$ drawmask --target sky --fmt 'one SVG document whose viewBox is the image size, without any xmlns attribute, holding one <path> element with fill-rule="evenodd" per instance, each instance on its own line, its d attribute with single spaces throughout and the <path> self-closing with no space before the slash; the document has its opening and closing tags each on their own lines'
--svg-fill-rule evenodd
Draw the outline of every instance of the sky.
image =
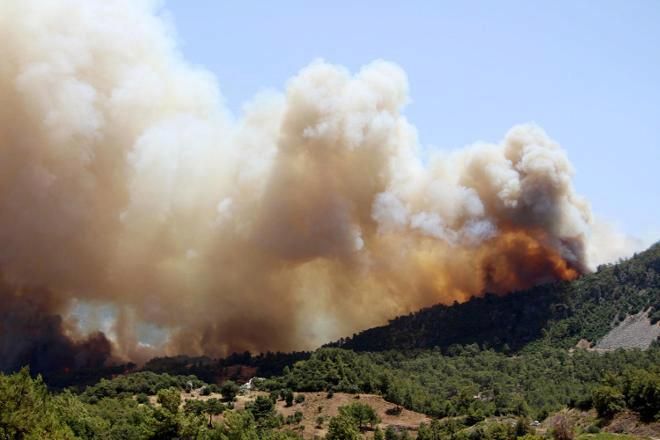
<svg viewBox="0 0 660 440">
<path fill-rule="evenodd" d="M 258 92 L 271 89 L 284 90 L 288 79 L 318 57 L 355 71 L 377 58 L 398 63 L 408 75 L 412 100 L 404 112 L 417 129 L 423 148 L 454 149 L 479 141 L 499 141 L 513 124 L 535 121 L 566 149 L 576 171 L 575 188 L 591 202 L 594 213 L 632 235 L 651 242 L 660 239 L 660 25 L 660 0 L 605 1 L 406 1 L 274 1 L 165 0 L 163 14 L 173 23 L 183 56 L 191 63 L 205 67 L 216 76 L 228 108 L 238 115 L 242 104 Z"/>
</svg>

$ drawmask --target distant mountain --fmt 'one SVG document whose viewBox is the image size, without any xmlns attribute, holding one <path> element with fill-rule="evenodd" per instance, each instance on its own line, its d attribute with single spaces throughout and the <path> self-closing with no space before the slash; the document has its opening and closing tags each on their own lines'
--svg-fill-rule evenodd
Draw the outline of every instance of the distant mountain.
<svg viewBox="0 0 660 440">
<path fill-rule="evenodd" d="M 489 295 L 451 306 L 437 305 L 390 321 L 388 325 L 369 329 L 327 345 L 360 351 L 375 351 L 440 348 L 447 350 L 453 345 L 479 344 L 483 348 L 515 352 L 528 346 L 541 344 L 568 349 L 582 339 L 595 343 L 628 317 L 643 312 L 636 320 L 648 318 L 655 326 L 660 318 L 660 242 L 647 250 L 619 263 L 600 266 L 597 271 L 570 282 L 560 282 L 542 285 L 503 296 Z"/>
</svg>

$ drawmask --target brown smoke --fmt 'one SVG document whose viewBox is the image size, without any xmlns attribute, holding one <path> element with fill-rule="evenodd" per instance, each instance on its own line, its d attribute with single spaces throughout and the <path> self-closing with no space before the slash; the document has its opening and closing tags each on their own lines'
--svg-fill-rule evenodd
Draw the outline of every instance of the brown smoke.
<svg viewBox="0 0 660 440">
<path fill-rule="evenodd" d="M 54 314 L 61 305 L 46 288 L 18 288 L 0 282 L 0 353 L 0 371 L 14 370 L 28 364 L 33 372 L 61 372 L 84 368 L 99 368 L 109 360 L 111 355 L 111 343 L 103 333 L 96 332 L 74 341 L 60 315 Z"/>
<path fill-rule="evenodd" d="M 75 351 L 87 348 L 67 310 L 74 304 L 112 305 L 114 313 L 100 318 L 94 329 L 105 328 L 117 356 L 137 361 L 155 354 L 179 353 L 221 355 L 233 350 L 279 350 L 307 348 L 423 306 L 465 300 L 488 291 L 502 293 L 554 279 L 572 279 L 590 267 L 592 217 L 588 204 L 575 193 L 571 181 L 573 171 L 564 151 L 536 125 L 513 127 L 499 144 L 480 144 L 421 160 L 414 128 L 401 113 L 409 98 L 406 74 L 394 64 L 378 60 L 353 75 L 343 68 L 317 60 L 290 80 L 283 94 L 259 94 L 235 119 L 223 108 L 217 85 L 210 74 L 183 62 L 153 2 L 129 0 L 7 0 L 0 3 L 0 40 L 4 48 L 0 71 L 0 263 L 6 284 L 0 291 L 3 316 L 20 316 L 4 326 L 0 354 L 13 353 L 23 361 L 31 337 L 22 323 L 29 315 L 36 328 L 52 328 Z M 163 343 L 146 342 L 138 329 L 146 324 L 167 334 Z M 11 286 L 45 286 L 21 290 Z"/>
</svg>

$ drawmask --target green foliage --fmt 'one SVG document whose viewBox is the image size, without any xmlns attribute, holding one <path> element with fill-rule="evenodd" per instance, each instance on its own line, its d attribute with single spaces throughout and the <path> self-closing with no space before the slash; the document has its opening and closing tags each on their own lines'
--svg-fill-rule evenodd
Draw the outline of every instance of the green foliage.
<svg viewBox="0 0 660 440">
<path fill-rule="evenodd" d="M 117 440 L 126 438 L 145 439 L 153 438 L 154 432 L 158 430 L 157 422 L 152 409 L 143 405 L 139 405 L 136 401 L 130 398 L 106 398 L 101 400 L 96 405 L 86 405 L 88 413 L 97 420 L 102 420 L 107 424 L 102 431 L 100 435 L 92 435 L 84 438 L 94 439 L 104 437 Z"/>
<path fill-rule="evenodd" d="M 287 408 L 293 405 L 294 398 L 294 394 L 293 393 L 290 389 L 286 389 L 283 393 L 283 399 L 285 400 Z"/>
<path fill-rule="evenodd" d="M 596 434 L 602 431 L 601 430 L 597 425 L 591 425 L 587 427 L 586 432 L 587 433 L 592 434 Z"/>
<path fill-rule="evenodd" d="M 642 420 L 648 422 L 660 419 L 660 366 L 656 365 L 653 367 L 644 369 L 628 367 L 622 374 L 609 374 L 603 379 L 603 383 L 592 391 L 591 400 L 600 417 L 609 418 L 622 410 L 627 409 L 637 412 Z M 659 350 L 653 347 L 650 351 Z"/>
<path fill-rule="evenodd" d="M 372 407 L 366 404 L 356 402 L 339 408 L 339 415 L 351 418 L 355 421 L 358 428 L 360 429 L 364 429 L 368 426 L 372 428 L 381 421 Z"/>
<path fill-rule="evenodd" d="M 206 411 L 206 402 L 202 400 L 191 399 L 186 401 L 184 405 L 184 412 L 191 413 L 198 415 L 204 414 Z"/>
<path fill-rule="evenodd" d="M 227 375 L 229 366 L 246 366 L 256 368 L 256 377 L 270 377 L 283 374 L 285 367 L 300 360 L 307 359 L 311 353 L 306 352 L 276 353 L 268 352 L 254 356 L 247 352 L 242 353 L 234 353 L 223 359 L 212 359 L 205 356 L 193 357 L 182 355 L 171 357 L 160 357 L 154 358 L 147 362 L 143 370 L 184 376 L 193 375 L 209 383 L 214 382 L 218 376 L 238 380 L 239 376 Z M 233 369 L 238 372 L 241 369 Z"/>
<path fill-rule="evenodd" d="M 52 400 L 40 376 L 32 380 L 26 367 L 15 374 L 7 376 L 0 373 L 0 437 L 10 439 L 64 439 L 73 438 L 73 434 L 66 426 L 62 424 L 57 416 Z"/>
<path fill-rule="evenodd" d="M 646 421 L 660 421 L 660 372 L 656 368 L 655 371 L 641 370 L 635 370 L 628 373 L 624 378 L 622 389 L 628 408 L 639 413 L 642 419 Z"/>
<path fill-rule="evenodd" d="M 594 408 L 597 410 L 599 416 L 605 418 L 610 418 L 625 408 L 625 400 L 623 394 L 616 388 L 609 386 L 598 386 L 592 393 L 592 400 Z"/>
<path fill-rule="evenodd" d="M 464 429 L 465 425 L 456 419 L 447 419 L 442 421 L 434 420 L 429 424 L 422 423 L 419 427 L 417 440 L 436 440 L 450 438 L 455 438 L 457 433 Z"/>
<path fill-rule="evenodd" d="M 222 440 L 259 440 L 256 423 L 252 415 L 249 411 L 228 411 L 224 416 L 224 420 L 223 425 L 218 429 Z"/>
<path fill-rule="evenodd" d="M 234 382 L 229 380 L 224 382 L 220 388 L 220 391 L 224 401 L 230 402 L 234 401 L 239 391 L 239 386 Z"/>
<path fill-rule="evenodd" d="M 194 376 L 172 376 L 168 374 L 159 374 L 148 372 L 140 372 L 119 376 L 110 380 L 106 379 L 101 379 L 97 384 L 87 387 L 83 393 L 82 398 L 88 401 L 96 401 L 106 397 L 126 397 L 138 394 L 154 395 L 163 389 L 170 388 L 185 389 L 189 383 L 194 387 L 199 387 L 204 384 Z"/>
<path fill-rule="evenodd" d="M 224 411 L 225 407 L 220 400 L 215 398 L 211 398 L 206 401 L 206 412 L 211 415 L 218 415 L 222 413 Z"/>
<path fill-rule="evenodd" d="M 260 430 L 275 428 L 279 426 L 279 420 L 278 420 L 273 401 L 269 397 L 263 396 L 257 396 L 254 402 L 247 406 L 247 410 L 251 413 L 257 425 Z"/>
<path fill-rule="evenodd" d="M 290 425 L 293 424 L 299 424 L 302 422 L 303 418 L 303 413 L 299 411 L 297 411 L 292 415 L 288 415 L 285 423 Z"/>
<path fill-rule="evenodd" d="M 390 425 L 386 428 L 384 436 L 386 440 L 399 440 L 400 436 L 398 432 L 395 428 Z"/>
<path fill-rule="evenodd" d="M 169 388 L 160 390 L 157 395 L 157 402 L 166 410 L 173 414 L 177 413 L 181 404 L 181 396 L 179 390 L 173 388 Z"/>
<path fill-rule="evenodd" d="M 328 432 L 326 436 L 326 440 L 360 440 L 360 433 L 356 421 L 351 417 L 340 415 L 331 418 L 329 423 Z"/>
<path fill-rule="evenodd" d="M 113 388 L 112 381 L 105 381 L 103 387 L 95 388 L 93 392 L 80 395 L 65 391 L 53 396 L 49 393 L 40 377 L 32 379 L 26 369 L 8 376 L 0 374 L 0 438 L 15 439 L 86 439 L 122 440 L 126 439 L 147 440 L 185 439 L 234 440 L 297 440 L 301 437 L 296 433 L 276 430 L 280 424 L 274 410 L 272 401 L 267 397 L 260 398 L 247 410 L 229 411 L 219 426 L 212 427 L 212 417 L 222 412 L 226 406 L 217 399 L 199 400 L 187 400 L 181 412 L 181 388 L 160 388 L 157 398 L 158 406 L 140 404 L 137 399 L 123 391 L 112 397 L 98 397 L 93 393 L 100 389 L 106 390 Z M 301 420 L 302 412 L 294 415 L 294 422 Z M 114 384 L 128 382 L 117 379 Z"/>
<path fill-rule="evenodd" d="M 516 435 L 515 427 L 509 424 L 505 423 L 492 423 L 487 426 L 485 433 L 485 439 L 492 440 L 515 440 L 517 436 Z"/>
<path fill-rule="evenodd" d="M 476 346 L 456 348 L 456 353 L 451 356 L 444 355 L 440 350 L 413 351 L 409 352 L 395 351 L 376 353 L 359 353 L 333 348 L 320 349 L 307 360 L 296 363 L 288 374 L 271 382 L 277 390 L 289 385 L 298 391 L 335 390 L 345 392 L 376 392 L 395 404 L 437 417 L 466 416 L 467 424 L 473 424 L 489 416 L 528 416 L 538 419 L 565 406 L 585 405 L 584 399 L 609 375 L 628 377 L 622 373 L 634 369 L 657 373 L 660 369 L 660 349 L 652 348 L 646 351 L 633 350 L 598 353 L 580 350 L 570 353 L 562 349 L 548 347 L 511 356 L 491 350 L 481 350 Z M 633 386 L 634 381 L 630 380 L 630 389 L 640 389 L 637 394 L 650 396 L 639 401 L 653 402 L 654 386 Z"/>
</svg>

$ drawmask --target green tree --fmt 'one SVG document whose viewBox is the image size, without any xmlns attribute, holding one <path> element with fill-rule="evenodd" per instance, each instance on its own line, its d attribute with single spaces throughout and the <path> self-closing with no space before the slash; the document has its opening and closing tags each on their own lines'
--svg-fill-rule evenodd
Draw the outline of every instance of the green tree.
<svg viewBox="0 0 660 440">
<path fill-rule="evenodd" d="M 179 391 L 175 388 L 169 388 L 158 391 L 157 398 L 157 402 L 165 409 L 171 413 L 174 414 L 178 413 L 179 407 L 181 404 L 181 396 Z"/>
<path fill-rule="evenodd" d="M 391 425 L 386 428 L 385 433 L 385 440 L 399 440 L 399 436 L 397 430 Z"/>
<path fill-rule="evenodd" d="M 156 412 L 152 407 L 138 404 L 132 397 L 122 397 L 120 398 L 103 398 L 97 404 L 87 405 L 87 411 L 107 422 L 107 430 L 100 436 L 93 436 L 89 438 L 105 438 L 115 440 L 130 438 L 135 439 L 149 439 L 160 429 L 167 432 L 177 432 L 178 422 L 175 415 L 163 408 L 159 408 Z M 156 413 L 165 415 L 160 419 L 165 423 L 159 424 Z"/>
<path fill-rule="evenodd" d="M 339 414 L 354 419 L 359 429 L 365 429 L 367 426 L 372 427 L 380 422 L 380 420 L 373 408 L 367 404 L 356 402 L 349 405 L 343 406 L 339 408 Z"/>
<path fill-rule="evenodd" d="M 355 419 L 344 415 L 339 415 L 330 419 L 326 440 L 360 440 L 360 433 Z"/>
<path fill-rule="evenodd" d="M 72 431 L 59 420 L 55 411 L 49 394 L 40 376 L 33 380 L 27 368 L 24 368 L 17 373 L 7 376 L 0 373 L 0 437 L 8 439 L 65 439 L 74 438 Z"/>
<path fill-rule="evenodd" d="M 194 399 L 190 399 L 185 402 L 184 407 L 184 411 L 187 413 L 192 413 L 198 415 L 205 413 L 206 405 L 205 401 Z"/>
<path fill-rule="evenodd" d="M 284 396 L 283 396 L 286 403 L 286 406 L 289 407 L 293 405 L 294 397 L 294 396 L 293 392 L 289 389 L 288 389 L 284 391 Z"/>
<path fill-rule="evenodd" d="M 224 416 L 223 426 L 219 430 L 223 437 L 220 438 L 223 440 L 259 440 L 259 437 L 254 419 L 252 415 L 249 411 L 227 411 Z"/>
<path fill-rule="evenodd" d="M 639 413 L 641 418 L 646 421 L 660 420 L 660 373 L 641 370 L 636 370 L 626 376 L 624 383 L 624 388 L 623 392 L 629 408 Z"/>
<path fill-rule="evenodd" d="M 95 406 L 89 405 L 84 403 L 75 395 L 68 391 L 66 391 L 54 396 L 54 407 L 61 422 L 69 427 L 76 437 L 83 439 L 94 439 L 107 437 L 110 430 L 110 421 L 100 416 L 97 412 Z"/>
<path fill-rule="evenodd" d="M 617 389 L 611 386 L 599 386 L 592 393 L 592 403 L 597 412 L 600 417 L 610 418 L 619 412 L 625 409 L 625 402 L 623 394 Z"/>
<path fill-rule="evenodd" d="M 239 390 L 239 386 L 234 382 L 230 380 L 226 380 L 222 385 L 220 389 L 221 394 L 224 401 L 230 402 L 234 401 L 237 395 Z"/>
<path fill-rule="evenodd" d="M 211 398 L 206 401 L 205 410 L 209 417 L 208 426 L 211 427 L 212 425 L 212 416 L 221 414 L 224 411 L 225 407 L 219 399 L 215 398 Z"/>
<path fill-rule="evenodd" d="M 254 402 L 248 405 L 247 409 L 252 415 L 256 423 L 258 429 L 261 431 L 274 428 L 279 426 L 279 421 L 275 409 L 274 404 L 268 396 L 257 396 Z"/>
</svg>

